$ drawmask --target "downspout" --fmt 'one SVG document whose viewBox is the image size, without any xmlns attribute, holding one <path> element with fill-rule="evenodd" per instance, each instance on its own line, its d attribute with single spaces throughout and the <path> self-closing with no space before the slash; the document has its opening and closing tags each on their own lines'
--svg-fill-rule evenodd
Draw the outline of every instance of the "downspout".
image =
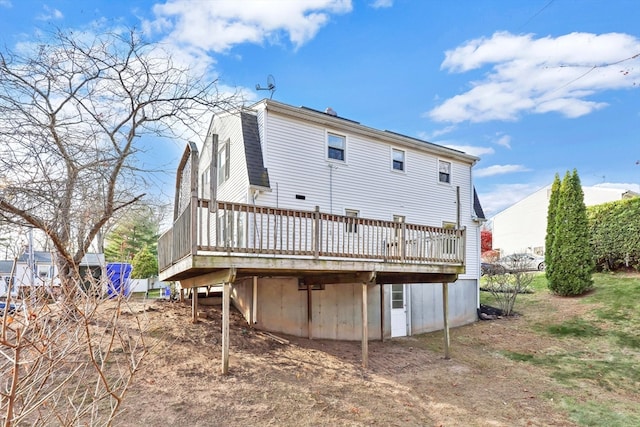
<svg viewBox="0 0 640 427">
<path fill-rule="evenodd" d="M 460 199 L 460 187 L 456 185 L 456 226 L 457 230 L 461 230 L 461 220 Z"/>
<path fill-rule="evenodd" d="M 481 239 L 480 226 L 479 223 L 476 227 L 476 250 L 480 255 L 481 257 Z M 477 308 L 479 311 L 480 307 L 480 269 L 478 269 L 476 274 L 477 282 Z"/>
<path fill-rule="evenodd" d="M 481 309 L 480 308 L 480 283 L 481 271 L 480 267 L 481 247 L 481 230 L 480 230 L 482 222 L 478 220 L 476 215 L 474 203 L 475 197 L 475 190 L 473 182 L 473 177 L 472 170 L 470 167 L 470 172 L 469 177 L 471 198 L 470 201 L 472 220 L 475 221 L 476 227 L 475 226 L 476 238 L 475 253 L 478 254 L 478 259 L 476 260 L 478 264 L 476 267 L 476 281 L 477 285 L 476 290 L 476 298 L 477 310 Z M 473 167 L 475 165 L 475 161 L 472 166 Z"/>
<path fill-rule="evenodd" d="M 333 165 L 329 164 L 328 166 L 329 168 L 329 196 L 330 214 L 333 214 L 333 203 L 332 205 L 333 197 Z"/>
</svg>

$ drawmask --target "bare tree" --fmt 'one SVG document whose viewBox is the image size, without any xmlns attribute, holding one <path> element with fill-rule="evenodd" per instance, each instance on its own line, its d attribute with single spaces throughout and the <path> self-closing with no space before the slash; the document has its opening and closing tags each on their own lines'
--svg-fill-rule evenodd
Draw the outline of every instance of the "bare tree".
<svg viewBox="0 0 640 427">
<path fill-rule="evenodd" d="M 156 46 L 144 43 L 133 30 L 125 34 L 90 35 L 58 32 L 45 42 L 20 47 L 19 51 L 0 52 L 0 213 L 6 220 L 44 230 L 55 250 L 63 286 L 74 286 L 74 270 L 102 228 L 117 212 L 139 201 L 144 195 L 144 172 L 136 162 L 141 149 L 137 138 L 142 135 L 173 136 L 176 129 L 193 128 L 202 118 L 235 102 L 235 95 L 223 96 L 218 92 L 216 82 L 194 77 L 187 70 L 178 66 Z"/>
<path fill-rule="evenodd" d="M 107 302 L 100 291 L 102 284 L 89 278 L 83 285 L 89 292 L 76 292 L 65 302 L 74 306 L 74 311 L 62 311 L 59 305 L 46 303 L 48 296 L 42 286 L 26 301 L 13 301 L 9 293 L 4 309 L 0 313 L 0 379 L 0 422 L 6 427 L 14 425 L 110 425 L 120 411 L 121 405 L 138 369 L 151 348 L 146 332 L 148 325 L 144 316 L 121 294 Z"/>
<path fill-rule="evenodd" d="M 93 240 L 125 210 L 141 201 L 145 192 L 145 172 L 138 161 L 142 148 L 138 136 L 177 137 L 175 130 L 194 128 L 207 116 L 235 102 L 235 95 L 223 96 L 217 91 L 216 82 L 193 77 L 188 70 L 177 66 L 155 46 L 144 43 L 134 31 L 94 35 L 56 32 L 46 42 L 20 46 L 14 51 L 0 51 L 0 219 L 5 223 L 42 230 L 52 244 L 61 284 L 61 304 L 53 303 L 44 286 L 30 288 L 30 297 L 12 302 L 9 294 L 0 318 L 0 420 L 5 425 L 110 425 L 148 349 L 143 321 L 144 312 L 128 309 L 124 294 L 112 299 L 103 299 L 106 277 L 97 282 L 83 276 L 80 264 Z"/>
</svg>

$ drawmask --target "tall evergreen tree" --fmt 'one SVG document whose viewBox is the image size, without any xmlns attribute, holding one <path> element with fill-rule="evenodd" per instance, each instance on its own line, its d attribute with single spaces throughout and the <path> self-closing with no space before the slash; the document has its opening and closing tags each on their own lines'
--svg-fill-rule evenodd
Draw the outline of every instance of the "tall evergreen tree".
<svg viewBox="0 0 640 427">
<path fill-rule="evenodd" d="M 548 280 L 548 286 L 552 292 L 564 296 L 581 295 L 592 287 L 592 275 L 594 268 L 593 258 L 589 238 L 589 232 L 584 196 L 577 172 L 574 168 L 572 175 L 567 171 L 560 187 L 558 202 L 555 213 L 555 226 L 551 257 L 552 268 Z"/>
<path fill-rule="evenodd" d="M 550 279 L 553 269 L 553 248 L 555 233 L 557 209 L 561 183 L 560 178 L 558 173 L 556 172 L 554 180 L 551 186 L 547 217 L 547 225 L 545 241 L 545 273 L 548 281 Z"/>
</svg>

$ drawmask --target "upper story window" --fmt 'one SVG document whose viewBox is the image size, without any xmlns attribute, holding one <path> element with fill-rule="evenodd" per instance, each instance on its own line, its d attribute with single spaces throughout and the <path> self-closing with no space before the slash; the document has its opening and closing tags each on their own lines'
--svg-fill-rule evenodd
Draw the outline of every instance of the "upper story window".
<svg viewBox="0 0 640 427">
<path fill-rule="evenodd" d="M 392 169 L 396 171 L 400 171 L 404 172 L 405 170 L 405 151 L 397 149 L 393 148 L 395 149 L 392 149 Z"/>
<path fill-rule="evenodd" d="M 219 185 L 225 182 L 229 178 L 230 162 L 230 140 L 228 139 L 219 146 L 217 160 L 217 169 L 218 174 L 217 179 Z"/>
<path fill-rule="evenodd" d="M 346 138 L 345 136 L 332 133 L 327 133 L 327 145 L 328 149 L 327 156 L 328 159 L 336 160 L 345 162 L 346 158 Z"/>
<path fill-rule="evenodd" d="M 438 164 L 439 176 L 439 182 L 444 183 L 451 183 L 451 163 L 446 161 L 439 160 Z"/>
</svg>

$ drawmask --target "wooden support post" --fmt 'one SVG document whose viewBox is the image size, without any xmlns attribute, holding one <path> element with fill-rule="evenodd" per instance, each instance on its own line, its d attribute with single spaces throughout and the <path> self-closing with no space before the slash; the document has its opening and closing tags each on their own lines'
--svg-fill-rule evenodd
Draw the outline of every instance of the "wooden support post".
<svg viewBox="0 0 640 427">
<path fill-rule="evenodd" d="M 443 314 L 444 328 L 444 341 L 445 359 L 450 359 L 450 337 L 449 333 L 448 312 L 448 283 L 444 282 L 442 284 Z"/>
<path fill-rule="evenodd" d="M 312 328 L 313 324 L 312 317 L 312 284 L 306 282 L 307 290 L 307 304 L 308 326 L 308 338 L 312 340 Z"/>
<path fill-rule="evenodd" d="M 258 301 L 257 303 L 258 297 L 258 276 L 253 276 L 253 287 L 252 308 L 251 323 L 253 325 L 257 323 L 257 313 L 258 307 L 257 308 Z"/>
<path fill-rule="evenodd" d="M 223 283 L 222 312 L 223 310 L 222 329 L 222 374 L 227 376 L 229 365 L 229 321 L 230 299 L 230 282 L 227 281 Z"/>
<path fill-rule="evenodd" d="M 362 283 L 362 366 L 365 370 L 368 366 L 368 312 L 367 295 L 368 283 Z"/>
<path fill-rule="evenodd" d="M 385 312 L 384 286 L 383 284 L 379 284 L 380 290 L 380 325 L 381 341 L 384 342 L 385 340 L 384 334 Z"/>
<path fill-rule="evenodd" d="M 196 286 L 195 288 L 191 288 L 192 306 L 192 323 L 195 323 L 194 324 L 198 322 L 198 289 Z"/>
</svg>

